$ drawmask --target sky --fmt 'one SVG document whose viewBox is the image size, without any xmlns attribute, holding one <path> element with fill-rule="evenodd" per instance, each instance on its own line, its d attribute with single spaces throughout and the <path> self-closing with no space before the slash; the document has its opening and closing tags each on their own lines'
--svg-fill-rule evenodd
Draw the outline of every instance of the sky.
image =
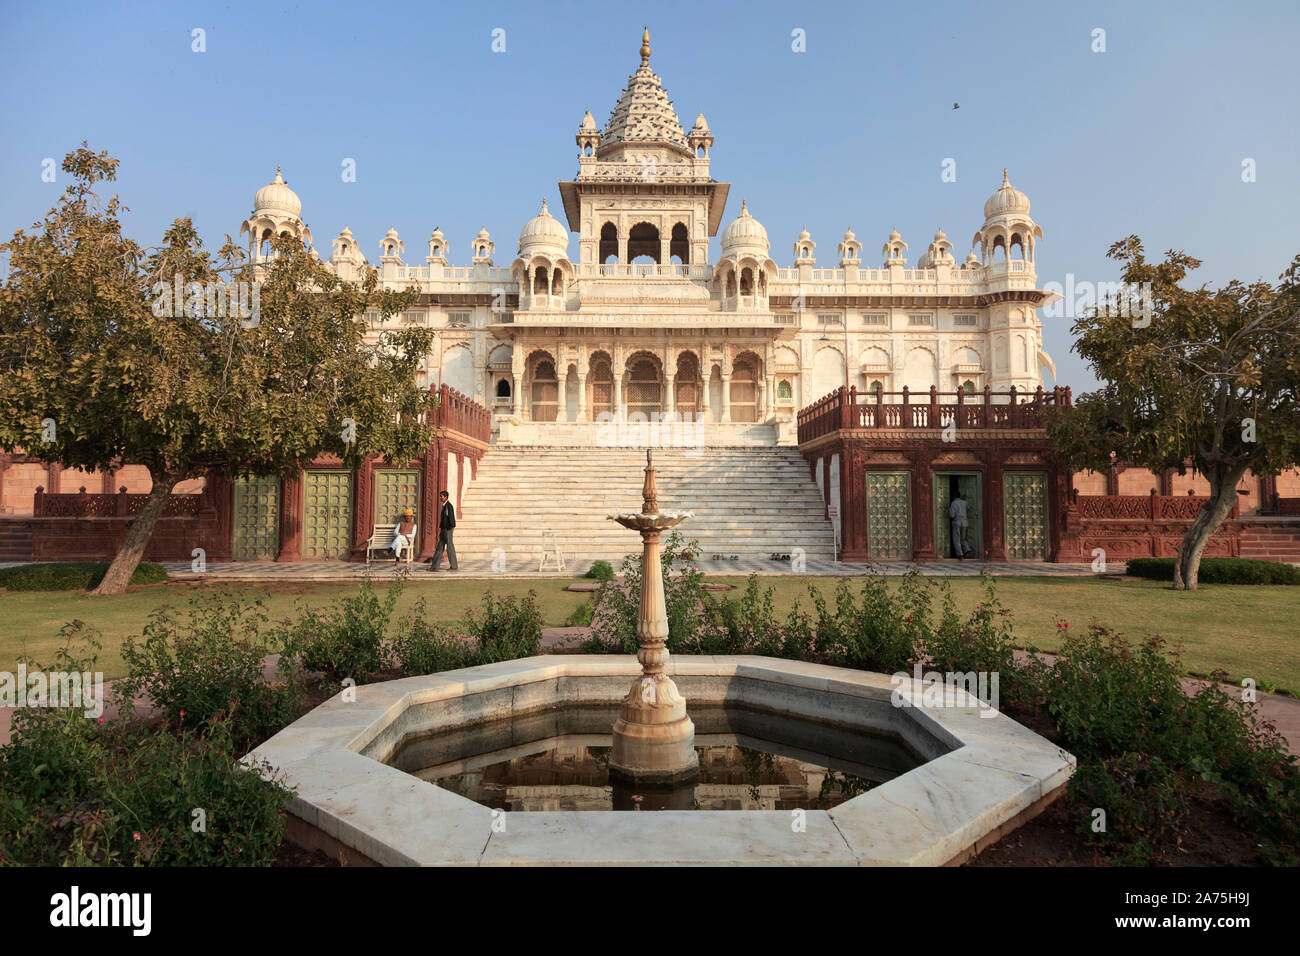
<svg viewBox="0 0 1300 956">
<path fill-rule="evenodd" d="M 870 267 L 892 227 L 901 231 L 914 263 L 941 227 L 964 259 L 1005 166 L 1046 234 L 1036 253 L 1039 284 L 1115 281 L 1119 266 L 1104 255 L 1112 242 L 1137 233 L 1152 258 L 1177 248 L 1203 260 L 1193 284 L 1277 278 L 1300 248 L 1300 59 L 1300 3 L 1282 2 L 1000 3 L 927 4 L 712 2 L 636 4 L 546 3 L 222 3 L 22 3 L 0 0 L 0 235 L 29 226 L 56 202 L 68 180 L 42 181 L 43 171 L 85 140 L 122 161 L 114 188 L 127 205 L 127 234 L 151 246 L 175 218 L 189 216 L 214 251 L 251 211 L 253 195 L 281 166 L 323 256 L 345 223 L 374 263 L 389 225 L 400 230 L 408 262 L 423 266 L 429 232 L 438 225 L 452 242 L 452 264 L 469 264 L 471 237 L 485 224 L 497 242 L 498 265 L 511 260 L 519 230 L 546 198 L 559 214 L 558 182 L 577 174 L 575 133 L 587 108 L 602 127 L 638 61 L 642 26 L 651 30 L 652 61 L 686 129 L 702 109 L 714 134 L 711 175 L 732 185 L 723 224 L 738 214 L 742 196 L 767 230 L 777 263 L 790 266 L 795 237 L 805 226 L 818 244 L 818 266 L 833 267 L 845 228 L 856 231 Z M 1072 353 L 1069 317 L 1044 317 L 1044 346 L 1056 361 L 1058 382 L 1082 392 L 1096 383 L 1089 369 Z M 355 161 L 355 182 L 343 180 L 347 160 Z"/>
</svg>

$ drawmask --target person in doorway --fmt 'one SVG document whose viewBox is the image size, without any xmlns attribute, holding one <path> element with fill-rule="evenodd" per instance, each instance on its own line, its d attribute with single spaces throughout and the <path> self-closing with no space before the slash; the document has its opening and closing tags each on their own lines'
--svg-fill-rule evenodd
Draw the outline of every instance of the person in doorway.
<svg viewBox="0 0 1300 956">
<path fill-rule="evenodd" d="M 392 550 L 395 556 L 395 564 L 400 564 L 403 551 L 412 547 L 416 533 L 416 525 L 414 519 L 414 511 L 410 506 L 403 510 L 400 520 L 394 527 L 394 537 L 392 545 Z"/>
<path fill-rule="evenodd" d="M 952 544 L 954 556 L 962 560 L 972 552 L 966 541 L 968 517 L 966 497 L 964 492 L 960 492 L 957 498 L 953 499 L 949 507 L 949 516 L 951 524 L 951 530 Z"/>
<path fill-rule="evenodd" d="M 434 554 L 430 560 L 429 571 L 438 571 L 444 549 L 447 551 L 450 571 L 458 571 L 458 564 L 453 539 L 453 533 L 456 523 L 454 508 L 449 501 L 449 493 L 444 490 L 439 493 L 441 505 L 439 514 L 438 541 Z"/>
</svg>

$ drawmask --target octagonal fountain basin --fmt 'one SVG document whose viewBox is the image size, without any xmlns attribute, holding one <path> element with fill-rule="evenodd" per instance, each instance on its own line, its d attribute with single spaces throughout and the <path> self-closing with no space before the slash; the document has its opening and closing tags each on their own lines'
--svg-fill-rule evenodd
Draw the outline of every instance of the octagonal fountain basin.
<svg viewBox="0 0 1300 956">
<path fill-rule="evenodd" d="M 565 655 L 537 657 L 357 687 L 354 701 L 336 695 L 264 743 L 246 758 L 264 760 L 297 792 L 289 808 L 289 839 L 351 862 L 387 865 L 936 865 L 960 862 L 1036 814 L 1060 792 L 1074 770 L 1074 757 L 954 686 L 936 693 L 919 680 L 896 681 L 888 675 L 754 656 L 672 657 L 667 666 L 695 722 L 700 775 L 687 785 L 654 789 L 611 782 L 607 766 L 612 724 L 639 663 L 631 657 Z"/>
</svg>

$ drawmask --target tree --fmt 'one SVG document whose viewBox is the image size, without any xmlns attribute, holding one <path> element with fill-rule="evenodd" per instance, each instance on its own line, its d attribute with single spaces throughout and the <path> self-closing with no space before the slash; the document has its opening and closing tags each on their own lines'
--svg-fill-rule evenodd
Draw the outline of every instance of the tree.
<svg viewBox="0 0 1300 956">
<path fill-rule="evenodd" d="M 214 263 L 188 219 L 176 219 L 159 247 L 147 251 L 122 234 L 118 197 L 101 204 L 92 187 L 114 179 L 118 161 L 84 146 L 67 155 L 62 167 L 74 180 L 45 219 L 3 246 L 11 252 L 11 278 L 0 290 L 0 447 L 87 471 L 137 463 L 149 469 L 153 486 L 95 594 L 121 593 L 138 563 L 176 484 L 211 474 L 292 476 L 319 454 L 332 452 L 354 467 L 368 454 L 403 461 L 422 453 L 435 435 L 427 413 L 437 399 L 416 384 L 416 370 L 432 344 L 432 332 L 404 324 L 367 341 L 367 310 L 387 318 L 410 306 L 417 293 L 380 291 L 374 269 L 358 284 L 338 280 L 299 242 L 285 235 L 274 241 L 275 259 L 253 270 L 228 236 Z"/>
<path fill-rule="evenodd" d="M 1235 280 L 1218 289 L 1185 289 L 1180 283 L 1201 262 L 1181 252 L 1168 251 L 1164 263 L 1147 263 L 1139 237 L 1130 236 L 1111 246 L 1107 256 L 1123 263 L 1123 278 L 1129 289 L 1143 289 L 1145 309 L 1136 317 L 1114 296 L 1074 321 L 1075 351 L 1091 365 L 1103 387 L 1079 398 L 1072 410 L 1057 410 L 1047 423 L 1058 454 L 1073 467 L 1104 470 L 1115 460 L 1160 471 L 1171 467 L 1184 474 L 1189 464 L 1209 481 L 1210 497 L 1184 535 L 1175 567 L 1174 588 L 1195 590 L 1203 549 L 1232 509 L 1238 484 L 1248 469 L 1258 475 L 1276 474 L 1300 460 L 1300 255 L 1293 260 L 1276 288 L 1262 280 L 1248 285 Z"/>
</svg>

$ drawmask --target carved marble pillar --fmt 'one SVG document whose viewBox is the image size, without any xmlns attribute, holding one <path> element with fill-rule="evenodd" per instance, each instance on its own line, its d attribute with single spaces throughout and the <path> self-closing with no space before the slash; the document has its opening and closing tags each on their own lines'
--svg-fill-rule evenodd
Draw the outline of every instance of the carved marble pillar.
<svg viewBox="0 0 1300 956">
<path fill-rule="evenodd" d="M 511 377 L 512 383 L 512 413 L 515 418 L 522 418 L 522 410 L 521 375 L 512 371 Z"/>
<path fill-rule="evenodd" d="M 621 369 L 616 366 L 613 372 L 613 406 L 611 410 L 615 421 L 620 421 L 624 419 L 622 380 L 623 377 Z"/>
<path fill-rule="evenodd" d="M 582 422 L 586 422 L 589 420 L 587 403 L 586 374 L 578 372 L 578 394 L 577 421 Z"/>
<path fill-rule="evenodd" d="M 675 412 L 675 376 L 671 374 L 665 374 L 664 385 L 665 392 L 664 394 L 663 409 L 665 413 L 671 413 Z"/>
<path fill-rule="evenodd" d="M 725 372 L 721 375 L 721 409 L 720 422 L 727 423 L 731 422 L 730 411 L 730 374 Z"/>
</svg>

